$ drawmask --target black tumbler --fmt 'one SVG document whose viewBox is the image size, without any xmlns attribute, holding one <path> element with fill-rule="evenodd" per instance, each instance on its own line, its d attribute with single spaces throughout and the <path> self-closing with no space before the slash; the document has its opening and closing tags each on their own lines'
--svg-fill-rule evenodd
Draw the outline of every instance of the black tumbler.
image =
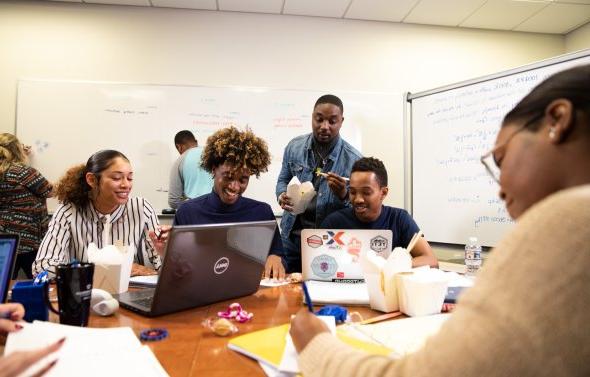
<svg viewBox="0 0 590 377">
<path fill-rule="evenodd" d="M 61 324 L 71 325 L 84 327 L 88 325 L 94 269 L 94 263 L 74 263 L 70 264 L 58 265 L 56 269 L 56 278 L 59 312 L 58 312 L 50 305 L 50 309 L 59 315 L 59 319 Z"/>
</svg>

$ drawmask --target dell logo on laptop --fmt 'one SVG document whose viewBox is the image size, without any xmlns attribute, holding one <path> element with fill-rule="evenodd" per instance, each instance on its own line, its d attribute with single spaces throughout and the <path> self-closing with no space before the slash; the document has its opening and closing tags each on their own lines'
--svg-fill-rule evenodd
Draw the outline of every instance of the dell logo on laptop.
<svg viewBox="0 0 590 377">
<path fill-rule="evenodd" d="M 217 274 L 221 274 L 225 272 L 228 269 L 229 265 L 229 260 L 227 257 L 223 257 L 216 261 L 216 262 L 214 266 L 214 272 Z"/>
</svg>

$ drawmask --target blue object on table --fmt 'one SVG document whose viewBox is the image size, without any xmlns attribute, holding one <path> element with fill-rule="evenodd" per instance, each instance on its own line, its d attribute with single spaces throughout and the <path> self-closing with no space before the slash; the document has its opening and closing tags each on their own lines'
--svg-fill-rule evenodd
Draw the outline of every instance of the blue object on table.
<svg viewBox="0 0 590 377">
<path fill-rule="evenodd" d="M 12 291 L 11 301 L 21 303 L 25 309 L 24 321 L 30 322 L 37 320 L 47 321 L 48 319 L 47 295 L 48 283 L 47 281 L 35 284 L 33 280 L 27 281 L 19 281 L 14 284 Z"/>
<path fill-rule="evenodd" d="M 347 309 L 341 306 L 335 305 L 328 305 L 323 307 L 314 314 L 324 316 L 334 316 L 337 323 L 345 322 L 347 318 L 348 313 Z"/>
<path fill-rule="evenodd" d="M 308 309 L 312 314 L 313 312 L 313 308 L 312 303 L 305 281 L 302 281 L 302 287 L 305 299 Z"/>
</svg>

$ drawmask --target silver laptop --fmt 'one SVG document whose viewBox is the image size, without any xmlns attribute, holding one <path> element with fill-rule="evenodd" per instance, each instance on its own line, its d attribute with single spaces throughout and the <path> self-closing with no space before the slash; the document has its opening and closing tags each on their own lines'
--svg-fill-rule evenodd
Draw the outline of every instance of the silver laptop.
<svg viewBox="0 0 590 377">
<path fill-rule="evenodd" d="M 372 250 L 386 258 L 390 255 L 392 243 L 392 230 L 338 229 L 303 229 L 301 235 L 302 276 L 304 280 L 314 280 L 353 283 L 365 282 L 359 257 L 368 250 Z"/>
<path fill-rule="evenodd" d="M 116 296 L 121 306 L 147 316 L 157 316 L 251 294 L 257 291 L 276 228 L 276 221 L 250 222 L 185 226 L 176 226 L 172 228 L 166 247 L 165 256 L 156 287 L 126 292 Z"/>
</svg>

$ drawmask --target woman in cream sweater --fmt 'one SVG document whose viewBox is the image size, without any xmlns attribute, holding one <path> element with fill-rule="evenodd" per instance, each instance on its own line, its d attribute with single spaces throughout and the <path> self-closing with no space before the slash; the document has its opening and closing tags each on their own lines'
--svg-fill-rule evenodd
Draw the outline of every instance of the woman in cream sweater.
<svg viewBox="0 0 590 377">
<path fill-rule="evenodd" d="M 497 246 L 481 272 L 474 287 L 462 296 L 452 316 L 421 350 L 399 360 L 365 354 L 351 349 L 330 335 L 321 321 L 302 309 L 292 321 L 290 332 L 299 354 L 300 368 L 305 376 L 350 376 L 354 375 L 389 376 L 590 376 L 590 85 L 590 65 L 577 67 L 555 74 L 539 85 L 506 115 L 492 151 L 482 157 L 482 161 L 491 175 L 500 184 L 500 195 L 510 215 L 517 220 L 517 225 Z"/>
</svg>

